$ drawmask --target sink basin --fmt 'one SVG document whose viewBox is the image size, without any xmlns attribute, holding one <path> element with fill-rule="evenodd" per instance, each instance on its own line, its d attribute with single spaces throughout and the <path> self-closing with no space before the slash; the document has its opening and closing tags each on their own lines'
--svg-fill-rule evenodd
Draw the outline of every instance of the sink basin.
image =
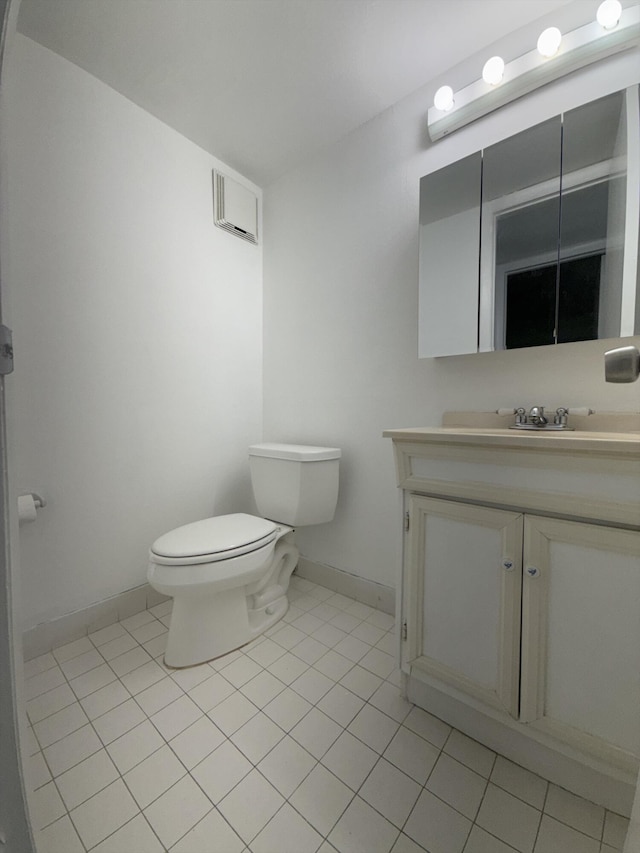
<svg viewBox="0 0 640 853">
<path fill-rule="evenodd" d="M 527 423 L 525 424 L 513 424 L 508 428 L 516 430 L 540 431 L 572 431 L 576 428 L 563 424 L 548 423 L 542 426 Z"/>
</svg>

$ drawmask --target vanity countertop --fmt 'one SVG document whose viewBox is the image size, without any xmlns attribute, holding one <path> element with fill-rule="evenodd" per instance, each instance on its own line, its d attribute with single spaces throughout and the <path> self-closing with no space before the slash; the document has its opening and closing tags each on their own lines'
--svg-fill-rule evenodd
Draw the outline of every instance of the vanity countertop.
<svg viewBox="0 0 640 853">
<path fill-rule="evenodd" d="M 383 436 L 399 441 L 478 445 L 502 445 L 506 447 L 541 448 L 548 450 L 558 449 L 587 450 L 612 450 L 640 454 L 640 431 L 632 432 L 599 432 L 584 430 L 550 431 L 514 430 L 507 428 L 449 427 L 415 427 L 411 428 L 384 430 Z"/>
<path fill-rule="evenodd" d="M 514 416 L 488 412 L 444 412 L 442 427 L 421 427 L 385 430 L 382 435 L 396 441 L 456 445 L 468 445 L 551 451 L 623 453 L 632 456 L 640 456 L 640 413 L 628 412 L 610 412 L 570 415 L 569 424 L 574 430 L 517 430 L 508 428 L 514 421 Z"/>
<path fill-rule="evenodd" d="M 451 500 L 462 500 L 536 513 L 626 525 L 640 530 L 640 413 L 606 413 L 573 415 L 574 430 L 520 430 L 508 429 L 515 417 L 494 412 L 447 412 L 443 418 L 444 426 L 384 430 L 383 435 L 393 440 L 397 485 L 403 489 Z"/>
</svg>

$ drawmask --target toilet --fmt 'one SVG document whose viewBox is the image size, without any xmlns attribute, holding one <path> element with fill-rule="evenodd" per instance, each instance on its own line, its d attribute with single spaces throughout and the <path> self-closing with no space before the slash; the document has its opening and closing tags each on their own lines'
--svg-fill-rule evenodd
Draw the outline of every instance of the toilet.
<svg viewBox="0 0 640 853">
<path fill-rule="evenodd" d="M 147 576 L 149 584 L 160 593 L 173 597 L 174 602 L 165 655 L 166 666 L 181 668 L 212 660 L 246 644 L 280 620 L 288 609 L 287 588 L 299 555 L 294 539 L 295 527 L 329 522 L 334 516 L 338 493 L 338 470 L 341 451 L 337 448 L 265 443 L 249 447 L 249 466 L 256 505 L 262 517 L 241 513 L 213 517 L 182 526 L 159 537 L 151 546 Z"/>
</svg>

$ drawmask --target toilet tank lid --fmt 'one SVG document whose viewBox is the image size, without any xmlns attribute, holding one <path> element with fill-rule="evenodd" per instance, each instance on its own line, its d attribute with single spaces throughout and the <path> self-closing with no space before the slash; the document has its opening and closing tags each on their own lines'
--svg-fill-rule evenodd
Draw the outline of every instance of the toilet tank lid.
<svg viewBox="0 0 640 853">
<path fill-rule="evenodd" d="M 341 448 L 329 447 L 298 445 L 279 443 L 263 443 L 249 446 L 249 456 L 257 456 L 292 460 L 299 461 L 318 461 L 336 459 L 341 458 Z"/>
</svg>

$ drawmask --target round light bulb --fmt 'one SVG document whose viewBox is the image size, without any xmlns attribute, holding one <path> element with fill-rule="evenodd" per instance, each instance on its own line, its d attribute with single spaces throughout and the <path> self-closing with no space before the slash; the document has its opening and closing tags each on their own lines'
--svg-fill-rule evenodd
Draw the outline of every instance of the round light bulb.
<svg viewBox="0 0 640 853">
<path fill-rule="evenodd" d="M 498 85 L 503 79 L 505 64 L 503 59 L 497 55 L 488 59 L 483 68 L 482 75 L 484 81 L 491 85 Z"/>
<path fill-rule="evenodd" d="M 562 38 L 562 35 L 559 29 L 555 27 L 551 27 L 544 30 L 541 34 L 538 40 L 537 45 L 538 52 L 545 57 L 551 57 L 555 55 L 559 49 Z"/>
<path fill-rule="evenodd" d="M 434 98 L 434 106 L 441 111 L 448 111 L 454 106 L 454 94 L 451 87 L 446 85 L 439 88 L 436 92 Z"/>
<path fill-rule="evenodd" d="M 596 20 L 603 28 L 608 29 L 614 28 L 619 22 L 622 11 L 621 3 L 617 0 L 604 0 L 597 9 Z"/>
</svg>

